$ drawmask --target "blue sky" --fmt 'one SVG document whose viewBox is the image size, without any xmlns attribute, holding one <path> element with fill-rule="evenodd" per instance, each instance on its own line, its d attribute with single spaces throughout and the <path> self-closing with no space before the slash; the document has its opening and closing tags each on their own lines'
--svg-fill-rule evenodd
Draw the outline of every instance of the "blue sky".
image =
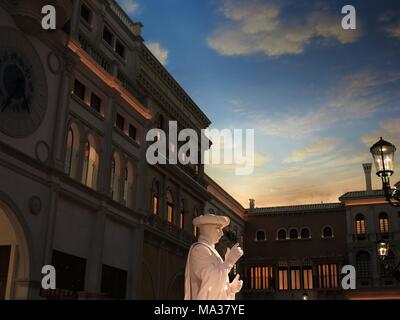
<svg viewBox="0 0 400 320">
<path fill-rule="evenodd" d="M 207 173 L 246 207 L 248 198 L 256 198 L 256 207 L 307 203 L 334 202 L 344 192 L 364 189 L 363 162 L 371 162 L 369 147 L 381 136 L 400 147 L 400 2 L 387 0 L 332 1 L 268 0 L 119 0 L 134 21 L 141 21 L 144 26 L 142 33 L 147 45 L 210 119 L 214 128 L 255 128 L 256 168 L 251 176 L 236 177 L 231 166 L 207 166 Z M 343 30 L 341 26 L 341 8 L 347 4 L 354 5 L 357 15 L 357 30 Z M 374 187 L 381 188 L 378 179 L 373 175 Z M 400 180 L 398 173 L 393 180 Z"/>
</svg>

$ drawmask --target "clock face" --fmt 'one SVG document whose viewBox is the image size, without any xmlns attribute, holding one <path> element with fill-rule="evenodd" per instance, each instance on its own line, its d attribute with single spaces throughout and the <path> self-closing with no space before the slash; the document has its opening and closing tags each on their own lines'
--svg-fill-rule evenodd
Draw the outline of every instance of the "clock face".
<svg viewBox="0 0 400 320">
<path fill-rule="evenodd" d="M 41 61 L 38 55 L 28 39 L 21 33 L 16 30 L 9 28 L 0 28 L 0 131 L 14 137 L 24 137 L 34 132 L 40 125 L 45 115 L 47 103 L 47 84 Z"/>
</svg>

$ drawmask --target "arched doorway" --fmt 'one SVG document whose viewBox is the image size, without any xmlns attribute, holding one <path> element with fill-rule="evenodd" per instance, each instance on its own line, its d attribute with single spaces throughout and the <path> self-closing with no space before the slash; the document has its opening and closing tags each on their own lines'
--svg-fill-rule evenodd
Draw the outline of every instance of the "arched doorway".
<svg viewBox="0 0 400 320">
<path fill-rule="evenodd" d="M 29 292 L 29 266 L 30 268 L 28 249 L 27 243 L 24 232 L 20 224 L 14 211 L 8 206 L 4 202 L 0 201 L 0 300 L 7 299 L 27 299 Z"/>
</svg>

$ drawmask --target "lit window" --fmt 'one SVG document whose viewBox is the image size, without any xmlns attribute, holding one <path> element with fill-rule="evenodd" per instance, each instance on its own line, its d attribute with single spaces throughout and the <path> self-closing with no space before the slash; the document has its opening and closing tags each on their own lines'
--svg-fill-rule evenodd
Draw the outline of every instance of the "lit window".
<svg viewBox="0 0 400 320">
<path fill-rule="evenodd" d="M 185 220 L 184 211 L 184 203 L 183 199 L 181 203 L 180 214 L 180 219 L 179 223 L 180 229 L 184 229 Z"/>
<path fill-rule="evenodd" d="M 160 188 L 158 180 L 155 184 L 153 192 L 152 203 L 152 212 L 154 215 L 158 215 L 159 213 L 159 196 Z"/>
<path fill-rule="evenodd" d="M 303 283 L 304 289 L 313 289 L 313 277 L 312 268 L 310 267 L 307 267 L 303 268 Z"/>
<path fill-rule="evenodd" d="M 288 272 L 287 268 L 280 268 L 278 269 L 279 285 L 279 290 L 288 290 Z"/>
<path fill-rule="evenodd" d="M 174 206 L 173 196 L 171 192 L 169 190 L 167 193 L 167 219 L 169 223 L 171 223 L 173 222 Z"/>
<path fill-rule="evenodd" d="M 356 217 L 356 234 L 359 235 L 364 235 L 366 232 L 365 223 L 365 219 L 363 215 L 362 214 L 358 214 Z"/>
<path fill-rule="evenodd" d="M 193 225 L 193 233 L 194 237 L 196 237 L 198 232 L 197 231 L 197 226 Z M 194 218 L 198 216 L 198 211 L 196 207 L 194 210 Z"/>
<path fill-rule="evenodd" d="M 292 268 L 291 269 L 291 290 L 297 290 L 301 288 L 300 273 L 300 268 L 296 267 Z"/>
<path fill-rule="evenodd" d="M 270 282 L 272 278 L 272 267 L 264 266 L 254 266 L 256 267 L 251 267 L 249 268 L 250 276 L 250 281 L 251 289 L 268 289 L 270 285 Z"/>
<path fill-rule="evenodd" d="M 99 157 L 93 137 L 89 136 L 85 144 L 84 153 L 83 174 L 82 178 L 82 182 L 89 187 L 96 189 L 97 183 L 97 179 L 99 164 Z"/>
<path fill-rule="evenodd" d="M 379 214 L 379 229 L 380 233 L 388 233 L 389 231 L 389 224 L 388 217 L 387 213 L 383 212 Z"/>
<path fill-rule="evenodd" d="M 322 288 L 334 288 L 338 287 L 338 280 L 337 265 L 335 264 L 321 264 L 317 266 L 318 274 L 319 287 Z"/>
</svg>

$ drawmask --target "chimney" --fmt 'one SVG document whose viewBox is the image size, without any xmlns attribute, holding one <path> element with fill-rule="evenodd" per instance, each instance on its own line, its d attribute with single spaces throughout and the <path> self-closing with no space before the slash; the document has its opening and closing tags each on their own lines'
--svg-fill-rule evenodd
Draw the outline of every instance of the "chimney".
<svg viewBox="0 0 400 320">
<path fill-rule="evenodd" d="M 366 163 L 362 165 L 364 166 L 363 167 L 365 175 L 366 187 L 366 191 L 370 191 L 372 190 L 371 177 L 371 173 L 372 163 Z"/>
<path fill-rule="evenodd" d="M 253 199 L 249 199 L 249 206 L 250 210 L 253 210 L 255 207 L 255 200 Z"/>
</svg>

